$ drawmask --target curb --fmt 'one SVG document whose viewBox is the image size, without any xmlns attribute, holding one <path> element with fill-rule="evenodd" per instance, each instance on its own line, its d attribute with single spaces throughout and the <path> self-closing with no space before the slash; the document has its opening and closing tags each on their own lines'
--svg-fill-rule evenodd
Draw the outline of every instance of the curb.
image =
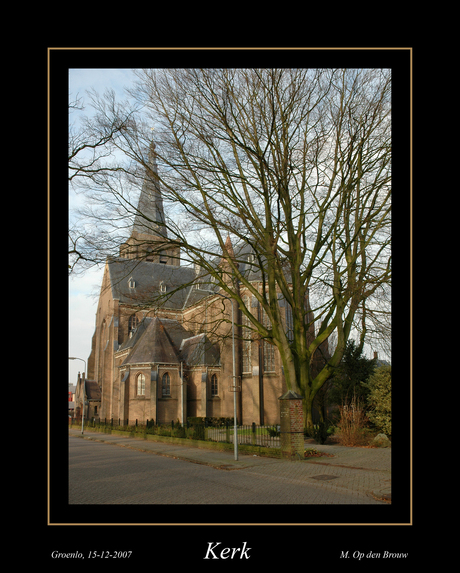
<svg viewBox="0 0 460 573">
<path fill-rule="evenodd" d="M 124 448 L 169 458 L 176 459 L 187 462 L 206 466 L 227 471 L 231 471 L 244 469 L 245 465 L 237 465 L 232 463 L 226 464 L 219 462 L 212 462 L 182 455 L 174 453 L 170 453 L 162 451 L 157 451 L 147 448 L 137 447 L 133 445 L 126 445 L 120 442 L 104 440 L 103 438 L 81 435 L 74 435 L 72 436 L 91 441 L 113 445 Z M 214 451 L 208 449 L 208 453 Z M 165 441 L 160 443 L 166 443 Z"/>
<path fill-rule="evenodd" d="M 392 498 L 391 493 L 391 488 L 382 488 L 384 489 L 376 490 L 371 492 L 372 495 L 375 499 L 380 500 L 391 503 Z"/>
</svg>

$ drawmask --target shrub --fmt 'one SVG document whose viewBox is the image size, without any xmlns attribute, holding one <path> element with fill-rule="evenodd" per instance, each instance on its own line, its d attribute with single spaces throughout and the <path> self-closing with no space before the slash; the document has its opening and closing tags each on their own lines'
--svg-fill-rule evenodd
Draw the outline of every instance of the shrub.
<svg viewBox="0 0 460 573">
<path fill-rule="evenodd" d="M 344 404 L 339 408 L 340 414 L 340 418 L 338 422 L 339 438 L 342 445 L 349 446 L 355 446 L 362 445 L 367 441 L 368 437 L 367 427 L 368 423 L 368 418 L 365 413 L 360 400 L 354 395 L 350 404 Z"/>
<path fill-rule="evenodd" d="M 224 417 L 188 417 L 187 420 L 188 424 L 193 425 L 191 426 L 198 425 L 205 425 L 209 427 L 216 427 L 223 426 L 227 424 L 232 426 L 234 418 Z"/>
<path fill-rule="evenodd" d="M 376 370 L 366 383 L 362 383 L 369 391 L 369 395 L 367 399 L 369 419 L 381 431 L 388 436 L 391 436 L 391 366 L 382 366 Z"/>
<path fill-rule="evenodd" d="M 156 434 L 160 436 L 171 436 L 171 425 L 169 424 L 161 424 L 156 427 Z"/>
<path fill-rule="evenodd" d="M 310 432 L 315 441 L 319 444 L 324 444 L 328 436 L 328 427 L 326 423 L 322 421 L 321 421 L 311 429 Z"/>
<path fill-rule="evenodd" d="M 189 438 L 196 440 L 205 440 L 205 428 L 204 424 L 196 424 L 190 429 L 189 430 Z"/>
<path fill-rule="evenodd" d="M 182 438 L 186 438 L 186 431 L 185 427 L 181 425 L 181 424 L 178 419 L 175 425 L 174 424 L 174 428 L 172 431 L 172 435 L 173 437 Z"/>
<path fill-rule="evenodd" d="M 272 437 L 278 437 L 280 436 L 280 432 L 277 428 L 276 426 L 272 427 L 273 428 L 269 427 L 265 429 L 267 430 L 269 436 Z"/>
</svg>

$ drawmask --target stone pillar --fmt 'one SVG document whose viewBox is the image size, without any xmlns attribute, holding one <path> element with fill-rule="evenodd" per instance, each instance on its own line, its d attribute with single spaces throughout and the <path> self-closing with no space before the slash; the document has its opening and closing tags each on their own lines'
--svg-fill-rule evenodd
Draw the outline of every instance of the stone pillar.
<svg viewBox="0 0 460 573">
<path fill-rule="evenodd" d="M 303 459 L 304 455 L 304 425 L 303 416 L 302 397 L 298 394 L 290 390 L 280 397 L 280 440 L 282 457 L 292 460 L 299 459 Z"/>
</svg>

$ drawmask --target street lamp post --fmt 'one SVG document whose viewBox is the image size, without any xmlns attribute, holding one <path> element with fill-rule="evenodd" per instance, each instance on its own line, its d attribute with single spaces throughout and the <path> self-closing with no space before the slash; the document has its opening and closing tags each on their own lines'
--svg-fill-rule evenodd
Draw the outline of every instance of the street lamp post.
<svg viewBox="0 0 460 573">
<path fill-rule="evenodd" d="M 83 361 L 85 365 L 85 369 L 83 377 L 83 390 L 82 411 L 82 428 L 81 432 L 83 436 L 84 430 L 84 416 L 85 404 L 86 384 L 86 361 L 83 359 L 76 357 L 69 357 L 70 360 L 79 360 Z"/>
<path fill-rule="evenodd" d="M 227 297 L 223 297 L 229 299 L 231 304 L 232 310 L 232 348 L 233 370 L 233 384 L 234 406 L 234 458 L 236 462 L 238 459 L 238 447 L 237 424 L 237 393 L 235 357 L 235 341 L 234 330 L 235 326 L 234 317 L 234 304 L 233 300 Z"/>
</svg>

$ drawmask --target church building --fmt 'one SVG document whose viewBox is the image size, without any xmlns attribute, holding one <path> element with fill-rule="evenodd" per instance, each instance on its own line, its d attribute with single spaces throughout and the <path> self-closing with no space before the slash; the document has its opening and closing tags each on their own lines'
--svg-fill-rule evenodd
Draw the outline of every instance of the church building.
<svg viewBox="0 0 460 573">
<path fill-rule="evenodd" d="M 279 424 L 279 399 L 287 390 L 278 349 L 266 341 L 251 336 L 236 302 L 232 301 L 208 278 L 204 281 L 202 269 L 181 262 L 180 249 L 168 240 L 161 192 L 155 176 L 156 166 L 153 143 L 150 152 L 148 172 L 140 194 L 138 208 L 130 238 L 120 246 L 120 256 L 106 260 L 97 310 L 91 353 L 88 359 L 87 380 L 100 389 L 100 406 L 96 409 L 100 419 L 142 424 L 151 419 L 158 423 L 185 422 L 188 417 L 197 416 L 234 418 L 234 392 L 237 391 L 237 416 L 239 424 Z M 226 255 L 235 256 L 241 272 L 258 288 L 262 283 L 261 270 L 252 264 L 254 254 L 248 246 L 232 245 L 229 236 L 225 245 Z M 263 322 L 264 314 L 256 298 L 237 285 L 248 308 Z M 279 294 L 279 301 L 287 331 L 292 327 L 291 308 Z M 226 258 L 216 262 L 225 272 Z M 235 363 L 236 380 L 233 379 L 233 359 Z M 235 327 L 232 338 L 232 316 Z"/>
</svg>

